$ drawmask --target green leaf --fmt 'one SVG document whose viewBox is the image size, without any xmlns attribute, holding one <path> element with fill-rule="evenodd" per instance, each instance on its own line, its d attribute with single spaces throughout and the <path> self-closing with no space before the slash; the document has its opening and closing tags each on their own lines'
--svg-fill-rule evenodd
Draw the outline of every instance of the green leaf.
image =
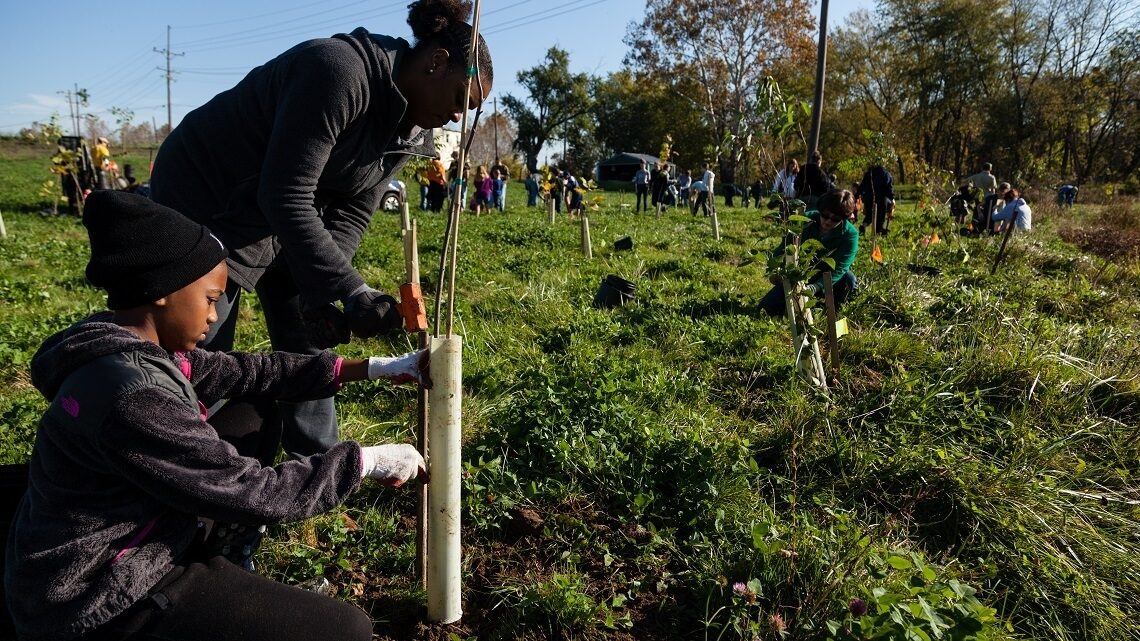
<svg viewBox="0 0 1140 641">
<path fill-rule="evenodd" d="M 913 566 L 912 562 L 908 559 L 902 556 L 897 555 L 893 555 L 887 558 L 887 563 L 897 570 L 911 569 Z"/>
</svg>

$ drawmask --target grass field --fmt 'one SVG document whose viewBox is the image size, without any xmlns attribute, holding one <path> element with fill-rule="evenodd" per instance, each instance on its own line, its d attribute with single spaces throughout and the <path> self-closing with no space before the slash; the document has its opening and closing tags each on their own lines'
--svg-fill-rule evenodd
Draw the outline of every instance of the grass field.
<svg viewBox="0 0 1140 641">
<path fill-rule="evenodd" d="M 423 597 L 414 579 L 414 492 L 369 486 L 336 512 L 302 524 L 275 527 L 256 560 L 263 572 L 289 583 L 324 574 L 342 597 L 372 612 L 379 639 L 1140 639 L 1140 273 L 1130 239 L 1140 237 L 1140 209 L 1128 200 L 1061 210 L 1033 201 L 1035 230 L 1013 238 L 1002 268 L 990 275 L 1000 238 L 960 239 L 942 226 L 938 245 L 918 242 L 946 212 L 904 202 L 876 266 L 865 244 L 854 267 L 862 288 L 844 310 L 852 332 L 841 341 L 838 383 L 824 396 L 796 377 L 787 324 L 767 318 L 756 306 L 767 289 L 765 252 L 777 243 L 778 228 L 761 210 L 720 208 L 721 242 L 712 239 L 707 220 L 673 210 L 660 219 L 630 214 L 629 195 L 610 194 L 590 217 L 595 257 L 581 256 L 577 223 L 523 207 L 523 186 L 515 183 L 505 213 L 463 218 L 459 255 L 459 330 L 464 336 L 464 620 L 451 628 L 421 625 Z M 44 401 L 29 383 L 26 364 L 45 336 L 101 308 L 103 297 L 85 282 L 86 237 L 76 218 L 39 216 L 37 158 L 8 151 L 0 159 L 0 206 L 10 235 L 0 243 L 0 462 L 25 461 Z M 414 391 L 360 383 L 339 396 L 343 435 L 367 444 L 413 438 Z M 378 213 L 355 261 L 369 283 L 392 290 L 402 281 L 403 264 L 396 216 Z M 442 224 L 440 216 L 413 212 L 419 220 L 425 293 L 434 297 Z M 602 278 L 613 272 L 637 283 L 636 304 L 603 311 L 589 305 Z M 244 297 L 239 348 L 269 349 L 255 297 Z M 348 356 L 407 351 L 412 341 L 402 337 L 342 346 Z M 938 267 L 941 276 L 916 275 L 907 262 Z M 629 235 L 633 251 L 613 252 L 612 240 Z"/>
</svg>

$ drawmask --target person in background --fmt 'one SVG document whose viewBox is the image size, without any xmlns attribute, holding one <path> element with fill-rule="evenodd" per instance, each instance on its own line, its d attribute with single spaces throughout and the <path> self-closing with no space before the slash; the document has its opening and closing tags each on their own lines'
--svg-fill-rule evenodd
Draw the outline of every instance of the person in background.
<svg viewBox="0 0 1140 641">
<path fill-rule="evenodd" d="M 583 196 L 579 180 L 571 174 L 567 173 L 565 177 L 565 189 L 568 218 L 581 215 L 583 207 Z"/>
<path fill-rule="evenodd" d="M 419 188 L 420 199 L 419 208 L 422 212 L 428 210 L 430 206 L 429 189 L 430 182 L 427 177 L 427 174 L 430 169 L 430 164 L 429 168 L 425 168 L 420 170 L 415 173 L 415 178 Z"/>
<path fill-rule="evenodd" d="M 740 195 L 740 191 L 734 183 L 727 182 L 723 185 L 723 189 L 726 207 L 734 207 L 734 198 Z"/>
<path fill-rule="evenodd" d="M 1075 200 L 1079 187 L 1070 183 L 1062 184 L 1058 189 L 1057 198 L 1057 204 L 1062 208 L 1066 207 L 1071 208 L 1075 202 Z"/>
<path fill-rule="evenodd" d="M 697 180 L 692 182 L 691 187 L 691 193 L 694 194 L 694 200 L 691 206 L 691 213 L 694 218 L 698 209 L 700 209 L 706 217 L 711 215 L 709 204 L 709 191 L 703 180 Z"/>
<path fill-rule="evenodd" d="M 494 201 L 493 203 L 501 212 L 505 207 L 505 203 L 507 188 L 510 178 L 510 170 L 508 166 L 501 162 L 500 158 L 496 157 L 494 163 L 490 168 L 492 176 L 497 169 L 499 176 L 503 182 L 501 194 L 502 196 L 502 202 Z"/>
<path fill-rule="evenodd" d="M 432 212 L 438 213 L 442 211 L 443 205 L 447 197 L 447 188 L 446 171 L 441 161 L 439 153 L 437 151 L 431 161 L 430 167 L 427 171 L 429 208 Z"/>
<path fill-rule="evenodd" d="M 655 210 L 659 205 L 664 206 L 664 201 L 667 190 L 671 180 L 669 174 L 670 169 L 668 163 L 662 163 L 656 172 L 654 172 L 650 181 L 651 193 L 651 202 Z"/>
<path fill-rule="evenodd" d="M 993 215 L 1005 204 L 1003 199 L 1005 194 L 1011 189 L 1009 182 L 1001 182 L 993 194 L 987 195 L 975 209 L 975 217 L 973 221 L 973 228 L 977 234 L 990 233 L 994 233 L 994 226 Z"/>
<path fill-rule="evenodd" d="M 981 200 L 977 207 L 978 211 L 975 218 L 987 218 L 994 210 L 993 208 L 989 209 L 983 217 L 982 209 L 985 208 L 987 199 L 990 199 L 992 204 L 993 199 L 1000 199 L 1004 191 L 1000 187 L 996 178 L 992 172 L 992 164 L 988 162 L 983 164 L 981 171 L 968 177 L 966 182 L 979 192 Z"/>
<path fill-rule="evenodd" d="M 851 269 L 858 251 L 859 233 L 851 221 L 855 205 L 855 198 L 851 191 L 835 189 L 825 193 L 818 201 L 818 210 L 807 213 L 811 221 L 804 229 L 799 240 L 800 244 L 811 239 L 819 240 L 824 246 L 817 258 L 831 257 L 835 262 L 831 272 L 833 294 L 837 308 L 847 300 L 857 288 L 857 281 Z M 772 277 L 773 288 L 766 293 L 759 306 L 771 316 L 783 316 L 786 312 L 785 294 L 782 282 Z M 825 295 L 822 280 L 826 265 L 818 264 L 819 273 L 808 284 L 808 289 L 817 297 Z M 786 243 L 777 251 L 777 255 L 782 255 L 786 249 Z"/>
<path fill-rule="evenodd" d="M 331 352 L 309 354 L 206 351 L 197 347 L 220 317 L 215 309 L 228 284 L 227 249 L 208 229 L 171 209 L 127 192 L 93 192 L 82 215 L 92 246 L 86 277 L 107 292 L 108 308 L 48 338 L 31 362 L 31 380 L 49 403 L 39 423 L 29 465 L 28 490 L 18 507 L 6 547 L 5 594 L 20 641 L 155 639 L 186 641 L 206 639 L 367 641 L 372 638 L 372 620 L 357 607 L 320 594 L 281 584 L 234 565 L 218 547 L 225 521 L 251 526 L 299 521 L 331 510 L 359 489 L 365 478 L 395 487 L 426 473 L 424 461 L 411 444 L 367 446 L 345 440 L 320 453 L 270 466 L 239 453 L 225 438 L 225 429 L 206 421 L 204 406 L 224 397 L 251 396 L 296 400 L 331 396 L 346 382 L 379 379 L 425 382 L 426 351 L 395 358 L 344 359 Z"/>
<path fill-rule="evenodd" d="M 678 196 L 678 203 L 689 203 L 690 190 L 692 182 L 691 170 L 686 170 L 679 173 L 677 180 Z"/>
<path fill-rule="evenodd" d="M 651 175 L 646 163 L 642 161 L 632 180 L 635 190 L 635 209 L 634 213 L 638 213 L 643 210 L 648 211 L 650 207 L 649 196 Z"/>
<path fill-rule="evenodd" d="M 108 177 L 112 160 L 109 148 L 109 140 L 105 137 L 99 137 L 92 153 L 92 162 L 94 167 L 96 178 L 96 189 L 109 189 L 111 186 Z"/>
<path fill-rule="evenodd" d="M 950 211 L 956 223 L 960 225 L 965 224 L 966 219 L 970 212 L 974 207 L 975 193 L 972 187 L 967 183 L 959 186 L 958 191 L 948 199 Z"/>
<path fill-rule="evenodd" d="M 561 213 L 562 206 L 564 201 L 564 184 L 565 186 L 564 172 L 556 168 L 551 171 L 549 197 L 553 199 L 556 213 Z"/>
<path fill-rule="evenodd" d="M 758 209 L 765 205 L 762 203 L 764 192 L 764 184 L 758 177 L 752 184 L 749 189 L 751 198 L 753 203 L 753 206 Z"/>
<path fill-rule="evenodd" d="M 470 0 L 418 0 L 409 4 L 408 19 L 414 42 L 357 29 L 351 33 L 303 42 L 251 71 L 236 85 L 186 115 L 158 150 L 151 181 L 153 199 L 209 227 L 230 247 L 229 280 L 217 305 L 219 317 L 202 347 L 225 352 L 233 348 L 241 291 L 256 291 L 274 350 L 313 354 L 356 337 L 366 339 L 401 329 L 402 321 L 395 298 L 369 285 L 351 262 L 387 185 L 411 156 L 433 157 L 436 151 L 430 132 L 481 104 L 492 87 L 493 73 L 489 49 L 466 21 L 472 6 Z M 327 450 L 338 441 L 338 422 L 331 397 L 296 403 L 267 403 L 250 414 L 283 423 L 285 451 L 297 457 Z M 479 73 L 468 92 L 468 56 L 475 39 Z M 227 408 L 211 407 L 211 415 Z"/>
<path fill-rule="evenodd" d="M 888 216 L 892 213 L 895 196 L 893 185 L 893 177 L 882 162 L 877 162 L 865 171 L 856 197 L 863 201 L 863 218 L 859 228 L 860 235 L 864 234 L 868 226 L 873 225 L 873 231 L 879 235 L 885 235 L 887 231 L 887 224 Z"/>
<path fill-rule="evenodd" d="M 501 212 L 505 207 L 505 194 L 506 182 L 500 172 L 496 167 L 491 170 L 492 187 L 491 202 L 496 209 Z"/>
<path fill-rule="evenodd" d="M 525 186 L 527 193 L 527 207 L 536 207 L 539 196 L 541 192 L 540 182 L 541 176 L 536 172 L 530 172 L 525 181 Z"/>
<path fill-rule="evenodd" d="M 817 150 L 812 152 L 808 163 L 802 167 L 796 175 L 794 182 L 796 197 L 807 205 L 807 210 L 812 210 L 816 208 L 818 199 L 824 194 L 836 188 L 822 168 L 822 154 Z"/>
<path fill-rule="evenodd" d="M 983 197 L 997 193 L 998 182 L 992 171 L 992 164 L 987 162 L 983 164 L 981 171 L 967 178 L 967 183 L 976 189 L 981 191 Z"/>
<path fill-rule="evenodd" d="M 1005 205 L 996 213 L 992 217 L 992 222 L 1005 224 L 1009 220 L 1018 230 L 1027 231 L 1032 230 L 1032 211 L 1017 188 L 1009 188 L 1002 195 Z"/>
<path fill-rule="evenodd" d="M 493 192 L 493 179 L 487 172 L 487 168 L 483 165 L 479 165 L 476 169 L 474 180 L 474 192 L 472 204 L 472 208 L 476 216 L 481 215 L 484 208 L 490 205 Z"/>
<path fill-rule="evenodd" d="M 712 171 L 712 163 L 706 161 L 703 166 L 704 169 L 701 180 L 705 186 L 706 198 L 706 203 L 705 207 L 706 215 L 711 215 L 711 212 L 715 211 L 715 203 L 713 197 L 715 193 L 714 187 L 716 174 Z"/>
<path fill-rule="evenodd" d="M 786 198 L 796 198 L 796 192 L 795 182 L 800 170 L 798 161 L 793 158 L 787 164 L 785 168 L 780 170 L 777 174 L 774 182 L 772 191 L 782 195 Z"/>
</svg>

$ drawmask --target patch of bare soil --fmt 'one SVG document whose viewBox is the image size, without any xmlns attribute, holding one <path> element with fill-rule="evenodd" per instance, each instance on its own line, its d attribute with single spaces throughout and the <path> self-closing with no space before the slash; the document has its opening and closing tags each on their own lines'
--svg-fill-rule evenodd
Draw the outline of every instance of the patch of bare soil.
<svg viewBox="0 0 1140 641">
<path fill-rule="evenodd" d="M 639 526 L 617 519 L 592 505 L 570 501 L 544 513 L 530 508 L 512 508 L 493 539 L 464 531 L 465 553 L 463 619 L 451 625 L 425 623 L 427 613 L 418 600 L 410 596 L 394 597 L 387 593 L 404 593 L 397 586 L 406 585 L 407 577 L 375 578 L 362 596 L 376 620 L 374 640 L 450 641 L 457 639 L 520 639 L 550 641 L 566 638 L 603 638 L 609 641 L 622 641 L 690 638 L 699 616 L 678 606 L 692 599 L 674 577 L 682 570 L 674 566 L 668 546 L 656 546 L 655 534 Z M 517 612 L 511 599 L 513 586 L 531 586 L 567 569 L 566 553 L 574 554 L 573 569 L 587 578 L 586 592 L 598 602 L 608 602 L 614 595 L 630 593 L 632 583 L 640 586 L 635 596 L 613 610 L 615 617 L 629 616 L 632 626 L 607 629 L 598 624 L 593 630 L 560 630 L 539 615 Z M 654 550 L 650 555 L 643 554 L 648 547 Z"/>
</svg>

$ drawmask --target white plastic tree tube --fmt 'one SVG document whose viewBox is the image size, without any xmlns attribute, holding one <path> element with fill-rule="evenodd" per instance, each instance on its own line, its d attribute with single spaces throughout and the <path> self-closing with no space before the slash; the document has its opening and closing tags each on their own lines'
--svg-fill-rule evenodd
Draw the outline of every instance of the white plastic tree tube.
<svg viewBox="0 0 1140 641">
<path fill-rule="evenodd" d="M 581 239 L 582 251 L 586 258 L 592 258 L 592 247 L 589 224 L 589 216 L 584 210 L 581 216 Z"/>
<path fill-rule="evenodd" d="M 460 531 L 462 454 L 461 449 L 462 353 L 463 336 L 453 335 L 430 338 L 430 372 L 433 386 L 429 393 L 428 442 L 430 481 L 428 485 L 428 570 L 427 574 L 428 618 L 432 622 L 453 623 L 461 618 L 461 544 Z"/>
</svg>

